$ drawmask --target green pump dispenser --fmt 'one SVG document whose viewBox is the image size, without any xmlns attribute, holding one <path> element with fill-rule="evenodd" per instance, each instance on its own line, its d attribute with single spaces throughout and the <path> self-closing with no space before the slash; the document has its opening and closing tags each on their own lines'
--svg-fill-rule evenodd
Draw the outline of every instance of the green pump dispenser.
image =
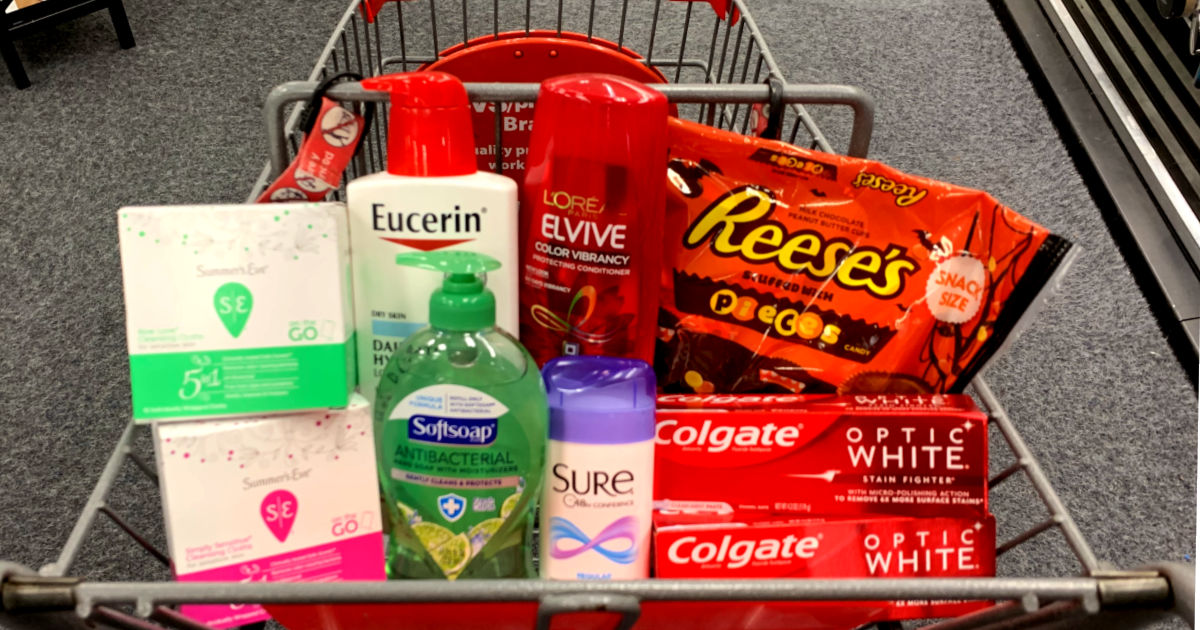
<svg viewBox="0 0 1200 630">
<path fill-rule="evenodd" d="M 446 274 L 441 288 L 434 291 L 430 299 L 430 323 L 432 327 L 452 331 L 474 331 L 495 327 L 495 295 L 485 287 L 486 273 L 500 269 L 501 263 L 490 256 L 464 251 L 450 251 L 448 252 L 399 254 L 396 258 L 397 264 Z"/>
</svg>

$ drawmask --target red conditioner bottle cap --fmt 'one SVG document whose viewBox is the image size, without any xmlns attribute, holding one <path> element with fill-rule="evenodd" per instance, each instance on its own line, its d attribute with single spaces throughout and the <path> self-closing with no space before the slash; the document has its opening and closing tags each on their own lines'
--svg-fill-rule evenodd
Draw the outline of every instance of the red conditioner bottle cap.
<svg viewBox="0 0 1200 630">
<path fill-rule="evenodd" d="M 468 95 L 461 81 L 450 74 L 439 72 L 413 72 L 384 75 L 363 80 L 361 84 L 364 89 L 389 92 L 391 105 L 389 118 L 387 171 L 394 175 L 429 177 L 468 175 L 477 172 L 475 147 Z"/>
<path fill-rule="evenodd" d="M 660 92 L 635 81 L 614 75 L 596 74 L 572 74 L 546 80 L 541 85 L 536 106 L 536 118 L 530 145 L 530 165 L 542 163 L 550 146 L 556 158 L 582 157 L 602 162 L 625 165 L 633 169 L 657 167 L 663 160 L 654 149 L 662 146 L 668 107 L 667 98 Z M 648 159 L 654 164 L 641 164 Z"/>
</svg>

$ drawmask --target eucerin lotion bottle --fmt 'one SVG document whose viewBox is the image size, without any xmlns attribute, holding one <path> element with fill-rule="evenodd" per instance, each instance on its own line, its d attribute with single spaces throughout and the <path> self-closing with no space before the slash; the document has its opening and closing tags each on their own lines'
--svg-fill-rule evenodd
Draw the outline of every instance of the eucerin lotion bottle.
<svg viewBox="0 0 1200 630">
<path fill-rule="evenodd" d="M 429 296 L 442 285 L 438 275 L 396 265 L 397 254 L 439 251 L 468 251 L 490 255 L 501 262 L 502 268 L 488 277 L 488 287 L 496 297 L 496 326 L 515 336 L 518 331 L 517 274 L 517 186 L 510 178 L 477 170 L 469 102 L 463 83 L 451 75 L 437 72 L 415 72 L 380 76 L 361 81 L 364 89 L 390 92 L 391 103 L 388 130 L 387 172 L 360 177 L 346 185 L 352 255 L 360 392 L 373 402 L 382 369 L 405 338 L 429 324 Z"/>
</svg>

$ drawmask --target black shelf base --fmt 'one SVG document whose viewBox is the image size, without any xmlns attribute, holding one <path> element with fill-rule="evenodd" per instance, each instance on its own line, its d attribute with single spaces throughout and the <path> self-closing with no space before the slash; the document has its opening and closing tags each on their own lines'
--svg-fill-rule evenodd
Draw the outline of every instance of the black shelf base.
<svg viewBox="0 0 1200 630">
<path fill-rule="evenodd" d="M 1066 0 L 992 0 L 993 8 L 1005 28 L 1103 216 L 1107 226 L 1151 307 L 1173 351 L 1196 387 L 1200 339 L 1200 272 L 1196 253 L 1198 245 L 1180 226 L 1180 216 L 1170 204 L 1181 194 L 1190 199 L 1197 193 L 1187 175 L 1200 171 L 1200 143 L 1193 147 L 1188 132 L 1200 129 L 1190 109 L 1197 102 L 1194 95 L 1174 91 L 1168 96 L 1153 93 L 1172 85 L 1165 74 L 1147 78 L 1144 66 L 1155 60 L 1142 42 L 1119 37 L 1130 32 L 1100 22 L 1115 17 L 1104 13 L 1105 0 Z M 1121 116 L 1134 116 L 1144 137 L 1138 142 Z M 1134 86 L 1121 81 L 1136 67 Z M 1176 167 L 1164 181 L 1163 163 Z M 1069 8 L 1066 22 L 1056 6 Z M 1156 155 L 1146 155 L 1148 139 Z"/>
<path fill-rule="evenodd" d="M 100 10 L 108 9 L 121 49 L 134 48 L 135 43 L 122 0 L 46 0 L 10 13 L 4 13 L 9 0 L 0 0 L 0 54 L 17 88 L 22 89 L 30 87 L 31 83 L 14 45 L 15 40 L 36 31 L 69 21 Z"/>
</svg>

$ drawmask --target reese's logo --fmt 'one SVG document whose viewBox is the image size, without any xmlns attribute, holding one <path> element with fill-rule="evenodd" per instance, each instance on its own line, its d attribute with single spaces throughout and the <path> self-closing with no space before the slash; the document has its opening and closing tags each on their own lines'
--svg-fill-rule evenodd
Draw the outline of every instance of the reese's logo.
<svg viewBox="0 0 1200 630">
<path fill-rule="evenodd" d="M 907 280 L 919 267 L 900 245 L 890 244 L 883 250 L 863 245 L 856 246 L 851 240 L 838 237 L 827 239 L 820 233 L 812 230 L 788 232 L 784 224 L 770 219 L 776 207 L 776 202 L 770 191 L 743 185 L 724 194 L 697 216 L 684 234 L 684 247 L 694 249 L 707 243 L 716 256 L 736 257 L 752 264 L 772 263 L 785 272 L 803 274 L 815 280 L 832 279 L 838 286 L 851 290 L 862 290 L 882 298 L 890 298 L 902 292 Z"/>
<path fill-rule="evenodd" d="M 894 201 L 897 206 L 904 207 L 910 206 L 920 201 L 926 197 L 928 190 L 907 184 L 903 184 L 881 175 L 865 172 L 861 172 L 852 183 L 855 188 L 869 188 L 894 195 Z"/>
</svg>

